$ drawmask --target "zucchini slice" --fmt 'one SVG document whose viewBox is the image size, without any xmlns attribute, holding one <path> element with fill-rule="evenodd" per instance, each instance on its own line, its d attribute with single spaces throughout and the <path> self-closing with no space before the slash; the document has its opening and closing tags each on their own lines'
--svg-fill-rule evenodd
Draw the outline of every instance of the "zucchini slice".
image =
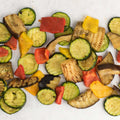
<svg viewBox="0 0 120 120">
<path fill-rule="evenodd" d="M 67 30 L 70 25 L 70 18 L 66 13 L 62 12 L 57 12 L 53 14 L 52 17 L 57 17 L 64 18 L 66 22 L 65 27 L 64 29 Z"/>
<path fill-rule="evenodd" d="M 112 33 L 116 33 L 116 34 L 120 35 L 120 17 L 114 17 L 112 18 L 111 18 L 108 24 L 108 28 Z"/>
<path fill-rule="evenodd" d="M 7 89 L 7 84 L 4 80 L 0 79 L 0 97 L 3 96 L 3 95 Z"/>
<path fill-rule="evenodd" d="M 120 96 L 118 95 L 113 95 L 107 98 L 106 99 L 104 103 L 104 107 L 107 113 L 113 116 L 117 116 L 120 115 Z"/>
<path fill-rule="evenodd" d="M 40 90 L 41 89 L 46 88 L 47 87 L 52 89 L 55 90 L 55 89 L 58 85 L 60 81 L 60 76 L 55 76 L 51 75 L 47 74 L 49 75 L 45 75 L 41 80 L 39 83 Z"/>
<path fill-rule="evenodd" d="M 57 33 L 53 35 L 55 35 L 55 38 L 65 35 L 68 35 L 73 33 L 73 30 L 70 26 L 68 29 L 61 33 Z"/>
<path fill-rule="evenodd" d="M 55 91 L 54 91 L 50 89 L 46 88 L 41 90 L 37 93 L 37 98 L 40 102 L 41 103 L 46 105 L 50 105 L 51 104 L 55 101 L 56 97 L 56 95 Z"/>
<path fill-rule="evenodd" d="M 0 57 L 0 63 L 7 63 L 12 57 L 12 50 L 7 46 L 0 46 L 1 47 L 6 48 L 4 49 L 8 50 L 8 55 L 3 57 Z"/>
<path fill-rule="evenodd" d="M 12 114 L 17 112 L 22 108 L 14 108 L 10 107 L 6 104 L 5 103 L 3 98 L 2 97 L 0 101 L 1 103 L 1 109 L 8 114 Z"/>
<path fill-rule="evenodd" d="M 21 9 L 18 14 L 18 15 L 23 22 L 26 26 L 31 26 L 34 22 L 36 18 L 36 14 L 34 10 L 31 8 L 26 7 L 26 8 Z"/>
<path fill-rule="evenodd" d="M 88 41 L 84 39 L 80 38 L 77 39 L 72 42 L 71 41 L 70 48 L 70 52 L 72 57 L 78 60 L 84 60 L 88 58 L 90 56 L 91 52 L 91 47 Z"/>
<path fill-rule="evenodd" d="M 98 52 L 103 52 L 108 48 L 109 44 L 109 39 L 107 35 L 105 33 L 105 36 L 100 49 L 99 51 L 95 51 Z"/>
<path fill-rule="evenodd" d="M 63 56 L 63 55 L 59 53 L 55 53 L 47 62 L 46 65 L 46 69 L 49 74 L 56 76 L 62 74 L 61 63 L 65 60 L 66 60 L 65 56 Z"/>
<path fill-rule="evenodd" d="M 26 100 L 26 95 L 25 94 L 21 89 L 17 88 L 9 88 L 5 93 L 3 99 L 4 97 L 4 100 L 5 104 L 6 104 L 11 107 L 14 108 L 19 108 L 23 106 L 25 104 Z"/>
<path fill-rule="evenodd" d="M 38 69 L 38 65 L 35 59 L 35 58 L 34 54 L 29 54 L 31 53 L 27 54 L 23 57 L 18 60 L 18 65 L 20 65 L 21 64 L 24 68 L 25 74 L 29 75 L 35 73 Z"/>
<path fill-rule="evenodd" d="M 30 30 L 27 32 L 28 37 L 32 39 L 31 40 L 33 41 L 33 47 L 41 47 L 46 41 L 46 33 L 39 30 L 41 29 L 39 27 L 35 27 L 35 28 L 28 29 Z"/>
<path fill-rule="evenodd" d="M 90 57 L 85 60 L 81 61 L 78 61 L 78 64 L 81 69 L 81 70 L 86 71 L 87 71 L 93 68 L 96 64 L 97 60 L 97 56 L 95 52 L 93 50 L 90 56 Z"/>
<path fill-rule="evenodd" d="M 4 24 L 2 23 L 0 23 L 0 43 L 4 43 L 8 41 L 11 37 L 11 35 Z"/>
<path fill-rule="evenodd" d="M 79 95 L 80 93 L 80 91 L 78 87 L 75 83 L 71 82 L 67 82 L 63 83 L 64 88 L 63 99 L 67 101 L 73 99 Z"/>
<path fill-rule="evenodd" d="M 96 97 L 90 89 L 87 90 L 83 93 L 82 93 L 77 97 L 73 99 L 68 101 L 68 104 L 72 106 L 72 107 L 79 108 L 86 108 L 91 106 L 95 104 L 95 103 L 100 99 Z"/>
</svg>

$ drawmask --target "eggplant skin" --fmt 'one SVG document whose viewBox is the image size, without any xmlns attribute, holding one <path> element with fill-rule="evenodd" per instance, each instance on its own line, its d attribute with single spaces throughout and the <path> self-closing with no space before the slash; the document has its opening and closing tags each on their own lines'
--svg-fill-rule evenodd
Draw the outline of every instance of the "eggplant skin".
<svg viewBox="0 0 120 120">
<path fill-rule="evenodd" d="M 17 15 L 18 14 L 10 14 L 12 15 L 5 16 L 3 19 L 3 21 L 11 34 L 16 38 L 20 37 L 19 36 L 22 32 L 26 32 L 26 28 L 24 27 L 24 23 L 22 21 Z"/>
<path fill-rule="evenodd" d="M 72 106 L 72 107 L 79 108 L 80 109 L 89 107 L 93 105 L 100 100 L 99 99 L 99 98 L 96 97 L 90 89 L 87 90 L 83 93 L 82 93 L 77 97 L 73 99 L 68 101 L 68 104 Z"/>
</svg>

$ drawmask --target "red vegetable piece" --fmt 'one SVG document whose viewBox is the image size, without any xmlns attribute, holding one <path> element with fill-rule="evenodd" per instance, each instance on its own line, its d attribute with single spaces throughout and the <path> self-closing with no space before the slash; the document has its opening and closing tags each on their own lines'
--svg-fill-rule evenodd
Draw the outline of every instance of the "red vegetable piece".
<svg viewBox="0 0 120 120">
<path fill-rule="evenodd" d="M 45 48 L 37 48 L 35 51 L 35 57 L 36 61 L 38 64 L 42 64 L 48 61 L 49 57 L 49 51 Z"/>
<path fill-rule="evenodd" d="M 3 57 L 8 55 L 8 50 L 4 49 L 6 48 L 0 47 L 0 57 Z"/>
<path fill-rule="evenodd" d="M 102 56 L 98 56 L 97 61 L 97 63 L 96 64 L 100 63 L 102 60 Z"/>
<path fill-rule="evenodd" d="M 120 63 L 120 52 L 119 50 L 116 57 L 117 61 L 118 62 Z"/>
<path fill-rule="evenodd" d="M 48 32 L 53 33 L 57 33 L 64 32 L 65 20 L 64 18 L 54 17 L 43 17 L 41 20 L 40 31 Z"/>
<path fill-rule="evenodd" d="M 20 64 L 16 70 L 14 74 L 18 77 L 23 80 L 24 79 L 26 78 L 25 75 L 24 69 L 22 65 Z"/>
<path fill-rule="evenodd" d="M 12 36 L 10 40 L 4 44 L 9 47 L 13 50 L 16 50 L 17 48 L 17 39 L 16 39 Z"/>
<path fill-rule="evenodd" d="M 57 96 L 56 99 L 56 101 L 54 101 L 58 104 L 61 104 L 62 99 L 64 91 L 64 86 L 60 86 L 56 87 L 55 91 Z"/>
</svg>

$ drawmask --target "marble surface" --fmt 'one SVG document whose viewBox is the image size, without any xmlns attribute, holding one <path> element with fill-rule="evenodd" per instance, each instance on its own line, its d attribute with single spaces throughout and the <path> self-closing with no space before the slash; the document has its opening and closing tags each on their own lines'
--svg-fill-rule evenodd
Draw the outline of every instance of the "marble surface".
<svg viewBox="0 0 120 120">
<path fill-rule="evenodd" d="M 31 26 L 26 28 L 28 28 L 28 29 L 32 27 L 38 26 L 40 25 L 37 19 L 41 19 L 41 17 L 50 16 L 55 12 L 60 11 L 62 11 L 66 13 L 70 16 L 71 20 L 71 26 L 74 28 L 77 21 L 82 20 L 84 20 L 85 16 L 88 15 L 96 18 L 99 19 L 99 25 L 106 28 L 106 32 L 108 31 L 107 26 L 108 22 L 110 18 L 116 16 L 120 16 L 120 12 L 119 14 L 120 8 L 120 1 L 118 0 L 0 0 L 0 22 L 2 22 L 3 17 L 9 14 L 16 13 L 22 8 L 27 7 L 31 7 L 35 10 L 37 17 L 35 23 Z M 88 108 L 84 109 L 77 109 L 73 108 L 66 103 L 66 101 L 62 101 L 62 104 L 60 105 L 55 104 L 55 103 L 51 105 L 44 105 L 40 104 L 36 97 L 33 96 L 23 89 L 25 92 L 27 96 L 27 100 L 25 105 L 22 110 L 19 111 L 19 112 L 12 115 L 9 115 L 0 110 L 0 120 L 120 120 L 120 116 L 115 117 L 108 115 L 105 111 L 103 107 L 103 103 L 104 99 L 100 99 L 99 102 L 92 106 Z M 19 48 L 15 51 L 13 51 L 13 58 L 11 59 L 13 66 L 13 70 L 14 72 L 17 67 L 17 61 L 19 57 Z M 115 63 L 118 64 L 115 58 L 116 52 L 113 48 L 111 44 L 110 44 L 108 49 L 104 52 L 98 54 L 103 56 L 109 51 L 111 51 L 114 57 Z M 120 78 L 116 75 L 113 80 L 111 84 L 111 85 L 116 84 L 118 84 Z M 55 39 L 54 38 L 53 34 L 47 33 L 47 43 L 53 39 Z M 82 92 L 87 88 L 82 84 L 84 83 L 79 83 L 77 84 L 79 87 L 81 92 Z M 44 65 L 39 65 L 39 69 L 46 74 L 46 72 L 44 68 Z M 32 49 L 28 52 L 34 52 L 35 48 L 30 48 Z M 65 81 L 63 77 L 61 81 Z"/>
</svg>

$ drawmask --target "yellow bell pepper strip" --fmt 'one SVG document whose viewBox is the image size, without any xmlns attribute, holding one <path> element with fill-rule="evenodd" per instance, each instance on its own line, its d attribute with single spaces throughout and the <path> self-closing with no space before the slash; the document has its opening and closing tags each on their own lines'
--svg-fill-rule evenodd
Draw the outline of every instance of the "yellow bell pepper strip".
<svg viewBox="0 0 120 120">
<path fill-rule="evenodd" d="M 36 95 L 39 90 L 39 84 L 38 86 L 39 83 L 35 83 L 35 84 L 29 87 L 26 87 L 25 89 L 34 96 L 36 96 Z M 44 75 L 39 69 L 37 72 L 32 75 L 32 77 L 35 76 L 39 78 L 39 82 L 40 82 L 40 81 L 44 76 Z"/>
<path fill-rule="evenodd" d="M 33 41 L 27 36 L 26 32 L 24 32 L 20 35 L 19 40 L 19 46 L 21 57 L 23 57 L 29 50 L 32 46 L 33 45 Z"/>
<path fill-rule="evenodd" d="M 60 53 L 61 53 L 67 57 L 68 58 L 72 58 L 72 56 L 71 56 L 68 48 L 64 48 L 60 47 L 59 48 Z"/>
<path fill-rule="evenodd" d="M 90 86 L 91 91 L 92 90 L 96 97 L 101 98 L 103 98 L 111 95 L 113 91 L 113 89 L 111 87 L 103 85 L 100 81 L 95 81 L 91 83 Z"/>
<path fill-rule="evenodd" d="M 97 33 L 98 32 L 99 20 L 91 17 L 89 16 L 87 16 L 83 22 L 83 25 L 82 25 L 85 30 L 88 30 L 94 33 Z"/>
</svg>

